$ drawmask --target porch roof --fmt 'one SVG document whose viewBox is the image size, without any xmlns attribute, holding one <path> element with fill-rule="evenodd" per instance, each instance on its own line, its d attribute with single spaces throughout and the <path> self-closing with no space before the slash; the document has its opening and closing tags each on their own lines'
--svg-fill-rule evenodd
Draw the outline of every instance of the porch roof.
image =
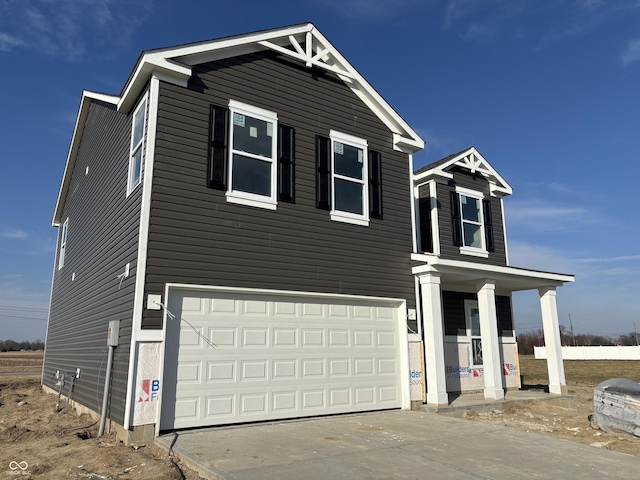
<svg viewBox="0 0 640 480">
<path fill-rule="evenodd" d="M 431 273 L 438 273 L 441 277 L 441 283 L 444 288 L 475 291 L 477 282 L 488 279 L 496 282 L 496 291 L 509 292 L 561 286 L 565 283 L 574 282 L 575 276 L 566 274 L 541 271 L 517 267 L 501 266 L 456 260 L 444 259 L 435 255 L 413 253 L 411 258 L 414 263 L 412 273 L 418 276 Z"/>
</svg>

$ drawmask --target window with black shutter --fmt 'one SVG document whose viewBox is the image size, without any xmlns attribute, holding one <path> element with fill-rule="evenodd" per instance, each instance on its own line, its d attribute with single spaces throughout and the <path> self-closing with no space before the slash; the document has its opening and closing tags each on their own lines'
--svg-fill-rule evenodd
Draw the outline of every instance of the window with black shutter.
<svg viewBox="0 0 640 480">
<path fill-rule="evenodd" d="M 279 124 L 276 113 L 232 100 L 229 100 L 229 108 L 212 105 L 210 112 L 210 141 L 207 185 L 211 188 L 225 191 L 228 202 L 276 210 L 278 200 L 293 203 L 295 198 L 295 132 L 293 127 Z"/>
</svg>

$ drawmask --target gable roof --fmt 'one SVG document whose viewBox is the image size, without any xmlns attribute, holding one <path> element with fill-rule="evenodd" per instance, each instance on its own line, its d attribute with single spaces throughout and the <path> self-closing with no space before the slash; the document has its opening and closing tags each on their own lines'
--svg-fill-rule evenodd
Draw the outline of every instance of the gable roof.
<svg viewBox="0 0 640 480">
<path fill-rule="evenodd" d="M 449 172 L 455 167 L 466 169 L 473 173 L 479 173 L 487 179 L 490 185 L 490 190 L 492 195 L 510 195 L 512 192 L 512 188 L 504 179 L 474 147 L 470 147 L 466 149 L 446 157 L 430 164 L 414 172 L 413 177 L 415 186 L 437 177 L 447 179 L 453 178 L 453 174 Z"/>
<path fill-rule="evenodd" d="M 133 70 L 119 96 L 106 95 L 84 90 L 52 222 L 54 226 L 58 226 L 75 161 L 89 106 L 93 99 L 115 104 L 120 112 L 127 113 L 132 109 L 153 75 L 164 81 L 185 87 L 192 75 L 192 67 L 199 64 L 270 49 L 295 59 L 309 68 L 314 67 L 321 68 L 337 75 L 374 113 L 393 133 L 393 148 L 410 154 L 424 148 L 424 141 L 321 33 L 312 23 L 305 23 L 291 26 L 176 46 L 145 51 L 139 57 Z"/>
<path fill-rule="evenodd" d="M 63 201 L 66 197 L 68 190 L 78 151 L 90 105 L 92 101 L 96 100 L 115 105 L 117 105 L 121 97 L 84 90 L 82 95 L 70 146 L 69 149 L 61 184 L 59 191 L 53 218 L 52 223 L 53 226 L 59 226 L 61 223 Z"/>
<path fill-rule="evenodd" d="M 315 67 L 334 73 L 350 87 L 354 92 L 380 119 L 393 133 L 393 144 L 395 149 L 411 153 L 424 148 L 424 142 L 420 137 L 397 113 L 324 36 L 312 23 L 291 26 L 177 46 L 146 51 L 141 54 L 132 73 L 121 92 L 118 109 L 122 111 L 129 111 L 146 85 L 150 77 L 155 74 L 162 80 L 185 86 L 192 74 L 192 67 L 198 64 L 270 49 L 290 57 L 302 63 L 308 68 Z"/>
</svg>

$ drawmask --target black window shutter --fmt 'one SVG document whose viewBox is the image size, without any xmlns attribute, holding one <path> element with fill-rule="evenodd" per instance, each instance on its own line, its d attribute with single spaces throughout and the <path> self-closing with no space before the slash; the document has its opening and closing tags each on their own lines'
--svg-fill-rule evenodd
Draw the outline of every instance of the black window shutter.
<svg viewBox="0 0 640 480">
<path fill-rule="evenodd" d="M 462 231 L 462 221 L 460 209 L 460 203 L 459 196 L 456 192 L 452 191 L 450 196 L 452 228 L 453 246 L 463 246 Z"/>
<path fill-rule="evenodd" d="M 227 142 L 228 138 L 227 131 L 227 127 L 228 109 L 212 105 L 210 111 L 210 139 L 209 154 L 208 177 L 208 186 L 215 189 L 226 190 L 228 157 L 227 152 Z"/>
<path fill-rule="evenodd" d="M 278 138 L 278 195 L 280 201 L 294 203 L 295 191 L 295 176 L 294 172 L 295 158 L 295 133 L 293 128 L 279 123 L 278 127 L 279 131 Z"/>
<path fill-rule="evenodd" d="M 381 171 L 381 155 L 378 151 L 368 150 L 369 164 L 369 188 L 370 214 L 371 218 L 382 219 L 382 194 Z"/>
<path fill-rule="evenodd" d="M 331 154 L 330 150 L 331 142 L 330 138 L 320 136 L 316 136 L 316 165 L 317 169 L 316 180 L 316 186 L 317 208 L 327 210 L 331 210 Z"/>
<path fill-rule="evenodd" d="M 433 253 L 433 240 L 431 220 L 431 196 L 421 196 L 418 203 L 419 213 L 420 235 L 420 242 L 421 252 Z"/>
<path fill-rule="evenodd" d="M 483 212 L 484 218 L 485 240 L 486 247 L 487 251 L 491 252 L 495 251 L 494 239 L 492 219 L 491 204 L 490 200 L 483 199 Z"/>
</svg>

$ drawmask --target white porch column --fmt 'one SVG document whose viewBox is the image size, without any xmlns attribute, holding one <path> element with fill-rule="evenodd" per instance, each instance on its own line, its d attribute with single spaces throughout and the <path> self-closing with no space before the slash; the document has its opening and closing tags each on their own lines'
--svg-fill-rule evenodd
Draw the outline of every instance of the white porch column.
<svg viewBox="0 0 640 480">
<path fill-rule="evenodd" d="M 504 398 L 504 390 L 502 384 L 502 378 L 503 374 L 500 356 L 500 345 L 498 335 L 497 316 L 495 298 L 495 281 L 486 280 L 478 283 L 477 287 L 478 307 L 479 311 L 483 361 L 484 379 L 485 383 L 484 394 L 485 399 L 499 400 Z"/>
<path fill-rule="evenodd" d="M 566 384 L 562 355 L 558 316 L 557 312 L 556 291 L 556 287 L 546 287 L 539 289 L 545 344 L 547 356 L 547 363 L 549 379 L 549 390 L 551 394 L 566 395 L 568 391 Z"/>
<path fill-rule="evenodd" d="M 448 395 L 446 389 L 444 350 L 444 341 L 440 281 L 440 275 L 435 272 L 419 276 L 422 300 L 422 329 L 424 336 L 424 352 L 427 387 L 427 404 L 438 405 L 448 405 Z"/>
</svg>

